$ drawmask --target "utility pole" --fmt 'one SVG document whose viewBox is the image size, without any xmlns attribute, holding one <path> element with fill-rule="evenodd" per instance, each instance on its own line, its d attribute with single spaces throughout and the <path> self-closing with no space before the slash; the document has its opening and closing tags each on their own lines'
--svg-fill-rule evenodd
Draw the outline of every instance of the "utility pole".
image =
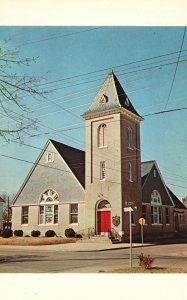
<svg viewBox="0 0 187 300">
<path fill-rule="evenodd" d="M 129 220 L 130 232 L 129 230 L 130 238 L 130 268 L 132 268 L 132 211 L 129 211 Z"/>
<path fill-rule="evenodd" d="M 130 268 L 132 268 L 132 215 L 131 213 L 135 210 L 137 209 L 134 205 L 132 209 L 132 207 L 126 207 L 124 208 L 124 212 L 129 212 L 129 231 L 130 247 Z"/>
<path fill-rule="evenodd" d="M 8 199 L 8 216 L 7 214 L 8 218 L 8 224 L 10 219 L 9 210 L 9 196 Z"/>
</svg>

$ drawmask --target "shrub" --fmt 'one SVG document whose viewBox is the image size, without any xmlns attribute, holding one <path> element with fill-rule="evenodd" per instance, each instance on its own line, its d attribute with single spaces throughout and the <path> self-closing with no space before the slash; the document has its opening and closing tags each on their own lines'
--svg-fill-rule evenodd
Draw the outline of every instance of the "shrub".
<svg viewBox="0 0 187 300">
<path fill-rule="evenodd" d="M 13 236 L 13 231 L 10 229 L 4 229 L 6 230 L 2 230 L 1 233 L 1 237 L 5 238 L 9 238 Z"/>
<path fill-rule="evenodd" d="M 76 232 L 76 238 L 82 238 L 82 235 L 81 234 L 77 234 Z"/>
<path fill-rule="evenodd" d="M 18 237 L 22 237 L 23 235 L 23 230 L 15 230 L 14 232 L 14 236 Z"/>
<path fill-rule="evenodd" d="M 74 230 L 71 228 L 69 228 L 65 230 L 65 236 L 67 237 L 74 238 L 76 234 Z"/>
<path fill-rule="evenodd" d="M 31 233 L 32 238 L 33 237 L 36 237 L 40 236 L 41 232 L 38 230 L 33 230 Z"/>
<path fill-rule="evenodd" d="M 54 230 L 49 230 L 45 232 L 45 237 L 52 237 L 56 236 L 56 234 Z"/>
<path fill-rule="evenodd" d="M 143 267 L 147 269 L 151 268 L 152 267 L 152 263 L 153 263 L 155 259 L 150 256 L 151 255 L 144 256 L 144 255 L 142 252 L 139 256 L 138 254 L 139 262 L 139 266 Z"/>
</svg>

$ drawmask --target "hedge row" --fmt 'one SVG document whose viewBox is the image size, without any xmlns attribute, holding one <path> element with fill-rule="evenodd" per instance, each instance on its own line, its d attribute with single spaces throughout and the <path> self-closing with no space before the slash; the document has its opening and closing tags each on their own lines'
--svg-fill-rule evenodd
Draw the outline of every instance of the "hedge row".
<svg viewBox="0 0 187 300">
<path fill-rule="evenodd" d="M 14 232 L 10 229 L 6 229 L 4 230 L 0 230 L 0 236 L 4 238 L 8 238 L 13 236 L 13 235 L 17 237 L 23 237 L 23 230 L 15 230 Z M 78 238 L 83 237 L 79 234 L 75 234 L 77 233 L 71 228 L 69 228 L 65 230 L 65 236 L 69 238 L 73 238 L 77 237 Z M 54 230 L 47 230 L 45 233 L 45 237 L 52 237 L 57 236 Z M 31 232 L 31 236 L 34 237 L 39 237 L 41 234 L 42 233 L 38 230 L 34 230 Z M 28 238 L 28 235 L 27 236 Z"/>
</svg>

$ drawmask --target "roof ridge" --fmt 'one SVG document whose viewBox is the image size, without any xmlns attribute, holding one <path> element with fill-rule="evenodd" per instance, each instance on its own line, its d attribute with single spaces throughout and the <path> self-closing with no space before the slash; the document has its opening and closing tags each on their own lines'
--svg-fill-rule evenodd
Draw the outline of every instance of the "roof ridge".
<svg viewBox="0 0 187 300">
<path fill-rule="evenodd" d="M 151 162 L 155 163 L 157 161 L 155 160 L 149 160 L 147 161 L 142 161 L 141 164 L 146 163 L 151 163 Z"/>
<path fill-rule="evenodd" d="M 54 145 L 54 143 L 64 146 L 68 148 L 70 148 L 74 150 L 80 151 L 85 153 L 85 150 L 82 150 L 71 146 L 58 141 L 51 139 L 48 140 L 51 141 Z"/>
</svg>

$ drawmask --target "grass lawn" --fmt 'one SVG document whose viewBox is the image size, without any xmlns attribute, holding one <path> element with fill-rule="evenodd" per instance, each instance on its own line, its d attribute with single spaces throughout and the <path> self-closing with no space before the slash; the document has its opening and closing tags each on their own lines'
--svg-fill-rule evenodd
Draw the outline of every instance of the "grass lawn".
<svg viewBox="0 0 187 300">
<path fill-rule="evenodd" d="M 187 269 L 180 268 L 162 267 L 154 267 L 147 269 L 140 267 L 131 267 L 133 268 L 128 267 L 127 268 L 123 268 L 113 269 L 109 271 L 101 270 L 100 269 L 99 273 L 187 273 Z"/>
<path fill-rule="evenodd" d="M 0 245 L 11 245 L 22 246 L 47 245 L 60 244 L 71 243 L 75 243 L 76 241 L 77 240 L 72 238 L 54 237 L 16 237 L 4 238 L 0 237 Z"/>
</svg>

